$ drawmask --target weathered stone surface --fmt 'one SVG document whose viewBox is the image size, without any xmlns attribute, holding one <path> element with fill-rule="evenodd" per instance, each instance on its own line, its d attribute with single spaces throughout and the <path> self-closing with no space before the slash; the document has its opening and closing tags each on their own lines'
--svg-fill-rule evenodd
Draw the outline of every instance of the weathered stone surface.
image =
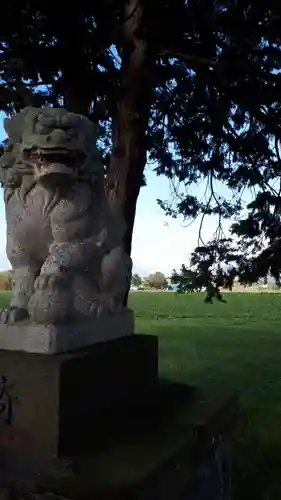
<svg viewBox="0 0 281 500">
<path fill-rule="evenodd" d="M 1 487 L 0 490 L 0 500 L 12 500 L 12 497 L 8 489 L 3 487 Z"/>
<path fill-rule="evenodd" d="M 0 351 L 0 421 L 0 458 L 6 450 L 23 453 L 23 463 L 28 464 L 28 456 L 39 457 L 44 459 L 95 450 L 98 444 L 105 443 L 109 432 L 109 420 L 119 429 L 123 422 L 129 415 L 125 408 L 128 401 L 132 403 L 135 399 L 145 398 L 158 382 L 158 358 L 157 337 L 142 335 L 132 335 L 97 344 L 86 349 L 65 354 L 48 355 L 34 354 L 12 351 Z M 110 418 L 114 407 L 114 421 Z M 39 463 L 36 458 L 34 466 L 39 467 Z M 118 417 L 117 406 L 121 409 Z M 6 455 L 4 462 L 9 461 Z"/>
<path fill-rule="evenodd" d="M 85 117 L 71 113 L 64 109 L 28 107 L 3 123 L 9 138 L 5 152 L 0 161 L 0 179 L 4 186 L 7 227 L 7 254 L 13 268 L 13 292 L 10 307 L 0 312 L 0 321 L 4 324 L 19 323 L 28 317 L 36 324 L 72 323 L 77 320 L 94 319 L 104 312 L 118 313 L 123 307 L 123 299 L 130 283 L 132 263 L 130 258 L 123 250 L 124 221 L 109 207 L 104 190 L 104 168 L 95 145 L 96 131 L 92 123 Z"/>
<path fill-rule="evenodd" d="M 103 313 L 98 317 L 89 322 L 55 325 L 47 325 L 33 324 L 29 321 L 23 321 L 19 323 L 4 325 L 0 325 L 0 350 L 13 350 L 33 353 L 52 354 L 65 352 L 86 347 L 101 342 L 112 340 L 121 337 L 132 335 L 134 331 L 134 315 L 132 311 L 124 309 L 114 314 L 107 313 Z"/>
<path fill-rule="evenodd" d="M 111 417 L 104 426 L 101 420 L 97 427 L 92 425 L 92 433 L 107 430 L 107 439 L 101 439 L 99 446 L 95 446 L 91 453 L 73 456 L 66 460 L 59 460 L 57 466 L 51 461 L 47 464 L 41 460 L 33 461 L 13 459 L 12 449 L 9 456 L 0 454 L 0 485 L 3 478 L 27 484 L 27 477 L 33 477 L 34 485 L 41 484 L 41 491 L 50 492 L 78 500 L 123 500 L 127 499 L 138 500 L 228 500 L 232 499 L 231 484 L 231 459 L 232 437 L 238 417 L 238 406 L 236 397 L 191 389 L 177 384 L 160 385 L 154 392 L 147 392 L 145 399 L 140 398 L 139 407 L 126 417 L 126 412 L 133 404 L 124 407 L 124 415 L 125 425 L 120 426 L 119 410 L 112 408 Z"/>
</svg>

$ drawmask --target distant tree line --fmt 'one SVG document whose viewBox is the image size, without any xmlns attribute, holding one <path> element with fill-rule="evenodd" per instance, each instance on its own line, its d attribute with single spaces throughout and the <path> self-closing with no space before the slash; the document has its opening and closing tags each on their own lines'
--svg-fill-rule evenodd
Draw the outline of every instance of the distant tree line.
<svg viewBox="0 0 281 500">
<path fill-rule="evenodd" d="M 148 282 L 151 288 L 158 289 L 162 289 L 166 288 L 167 284 L 167 281 L 164 274 L 161 272 L 155 272 L 148 277 Z"/>
<path fill-rule="evenodd" d="M 0 291 L 10 291 L 12 288 L 12 273 L 9 269 L 9 271 L 6 271 L 0 272 Z"/>
<path fill-rule="evenodd" d="M 131 285 L 134 287 L 139 287 L 143 286 L 145 288 L 159 289 L 163 289 L 167 287 L 168 282 L 164 274 L 164 273 L 158 271 L 156 272 L 151 274 L 147 277 L 143 278 L 141 278 L 139 274 L 135 273 L 132 276 Z"/>
</svg>

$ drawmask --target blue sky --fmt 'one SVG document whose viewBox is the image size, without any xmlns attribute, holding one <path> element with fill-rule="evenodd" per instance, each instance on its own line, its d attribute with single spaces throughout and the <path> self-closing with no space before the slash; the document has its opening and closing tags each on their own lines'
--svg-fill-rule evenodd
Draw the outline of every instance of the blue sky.
<svg viewBox="0 0 281 500">
<path fill-rule="evenodd" d="M 150 273 L 158 271 L 164 272 L 168 277 L 174 268 L 179 269 L 182 263 L 188 264 L 188 260 L 190 253 L 197 244 L 199 225 L 199 221 L 194 223 L 187 228 L 182 220 L 166 217 L 163 211 L 157 204 L 156 199 L 169 200 L 171 193 L 171 189 L 168 180 L 163 177 L 156 177 L 151 168 L 147 167 L 147 186 L 142 188 L 138 201 L 134 232 L 133 236 L 132 255 L 134 266 L 134 270 L 144 276 Z M 11 267 L 6 255 L 6 231 L 5 214 L 3 198 L 3 191 L 1 188 L 0 207 L 0 270 L 4 270 Z M 217 219 L 213 217 L 208 217 L 205 221 L 203 229 L 203 236 L 205 241 L 211 238 L 217 227 Z M 0 112 L 0 140 L 4 139 L 3 121 L 4 115 Z"/>
</svg>

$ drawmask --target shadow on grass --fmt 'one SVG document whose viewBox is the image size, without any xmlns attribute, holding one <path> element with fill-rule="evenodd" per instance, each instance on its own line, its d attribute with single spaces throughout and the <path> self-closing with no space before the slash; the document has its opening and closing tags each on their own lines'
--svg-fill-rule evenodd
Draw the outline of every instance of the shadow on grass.
<svg viewBox="0 0 281 500">
<path fill-rule="evenodd" d="M 281 499 L 281 445 L 280 441 L 274 442 L 271 438 L 266 444 L 258 433 L 254 428 L 251 432 L 251 415 L 244 410 L 241 410 L 239 426 L 234 441 L 234 469 L 233 484 L 234 498 L 238 500 L 277 500 Z M 268 432 L 270 435 L 270 428 Z"/>
</svg>

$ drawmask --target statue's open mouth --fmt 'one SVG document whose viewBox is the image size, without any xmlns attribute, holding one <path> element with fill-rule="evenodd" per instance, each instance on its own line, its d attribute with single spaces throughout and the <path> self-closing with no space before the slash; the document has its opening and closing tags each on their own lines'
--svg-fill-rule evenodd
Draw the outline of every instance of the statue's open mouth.
<svg viewBox="0 0 281 500">
<path fill-rule="evenodd" d="M 76 171 L 80 167 L 84 160 L 83 155 L 81 152 L 64 149 L 46 149 L 34 148 L 33 150 L 24 150 L 24 158 L 28 163 L 32 163 L 36 168 L 39 175 L 41 174 L 45 175 L 49 172 L 54 171 L 55 166 L 60 167 L 61 173 L 71 174 L 71 170 Z M 66 167 L 65 169 L 61 167 Z"/>
<path fill-rule="evenodd" d="M 52 188 L 66 184 L 72 183 L 79 175 L 79 171 L 85 159 L 84 154 L 76 150 L 60 149 L 59 148 L 53 149 L 48 149 L 34 148 L 30 150 L 25 150 L 23 153 L 23 160 L 27 163 L 33 166 L 35 175 L 38 182 L 47 188 Z"/>
</svg>

